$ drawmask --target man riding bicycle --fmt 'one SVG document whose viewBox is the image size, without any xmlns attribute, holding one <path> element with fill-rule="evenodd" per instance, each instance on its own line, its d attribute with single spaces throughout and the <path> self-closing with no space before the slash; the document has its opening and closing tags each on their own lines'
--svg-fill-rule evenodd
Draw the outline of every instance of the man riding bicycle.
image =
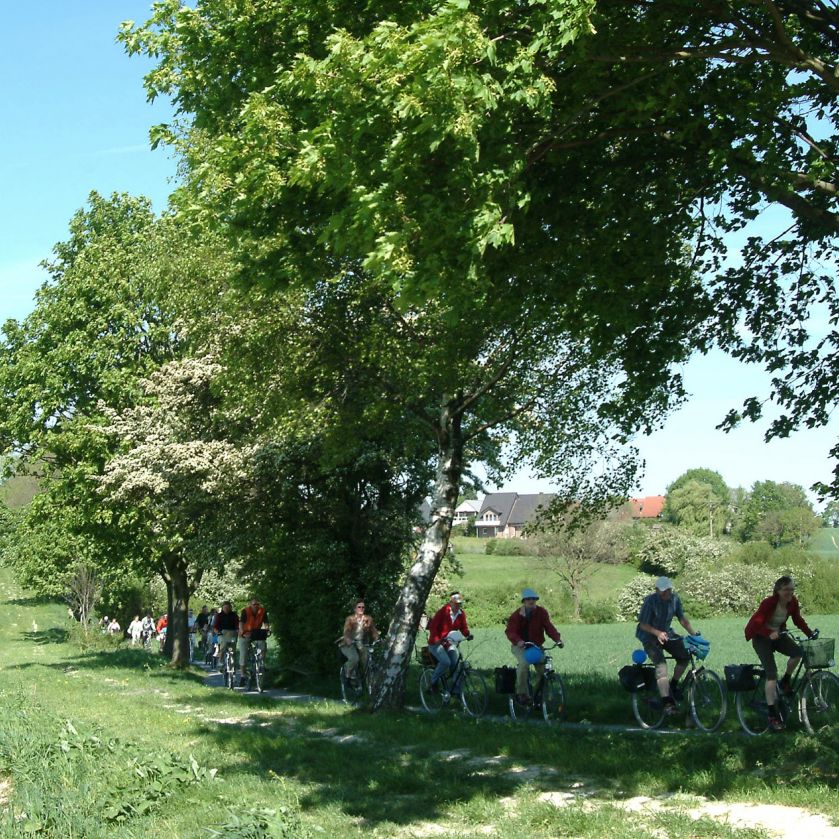
<svg viewBox="0 0 839 839">
<path fill-rule="evenodd" d="M 640 640 L 647 655 L 655 666 L 656 679 L 659 693 L 664 703 L 664 709 L 667 714 L 676 714 L 677 685 L 690 660 L 690 656 L 681 637 L 674 633 L 671 626 L 673 618 L 677 618 L 682 626 L 692 635 L 697 635 L 689 621 L 685 616 L 680 599 L 673 589 L 672 581 L 667 576 L 661 576 L 656 582 L 654 592 L 646 596 L 639 611 L 636 637 Z M 676 660 L 672 678 L 668 680 L 668 670 L 664 655 L 665 650 Z"/>
<path fill-rule="evenodd" d="M 537 605 L 540 596 L 531 588 L 526 588 L 522 591 L 521 606 L 508 619 L 505 633 L 512 645 L 512 652 L 517 661 L 516 684 L 516 697 L 518 702 L 523 705 L 531 704 L 527 686 L 529 664 L 523 654 L 528 643 L 541 647 L 544 643 L 546 634 L 557 644 L 562 644 L 560 634 L 551 621 L 549 614 L 545 608 Z M 536 664 L 535 667 L 540 677 L 544 670 L 544 664 Z"/>
<path fill-rule="evenodd" d="M 253 597 L 249 605 L 242 612 L 239 619 L 240 655 L 240 686 L 244 685 L 246 680 L 246 669 L 249 651 L 251 643 L 258 645 L 262 650 L 264 656 L 266 645 L 266 641 L 270 628 L 267 619 L 265 610 L 257 598 Z"/>
</svg>

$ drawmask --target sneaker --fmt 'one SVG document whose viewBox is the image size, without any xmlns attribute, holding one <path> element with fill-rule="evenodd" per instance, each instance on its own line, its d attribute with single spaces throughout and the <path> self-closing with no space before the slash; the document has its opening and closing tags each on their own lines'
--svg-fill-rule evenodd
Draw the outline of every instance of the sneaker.
<svg viewBox="0 0 839 839">
<path fill-rule="evenodd" d="M 780 732 L 784 730 L 785 726 L 783 720 L 778 716 L 769 716 L 769 727 L 771 731 L 776 732 Z"/>
<path fill-rule="evenodd" d="M 665 715 L 672 716 L 678 714 L 679 710 L 675 702 L 670 697 L 669 701 L 665 700 L 663 708 Z"/>
</svg>

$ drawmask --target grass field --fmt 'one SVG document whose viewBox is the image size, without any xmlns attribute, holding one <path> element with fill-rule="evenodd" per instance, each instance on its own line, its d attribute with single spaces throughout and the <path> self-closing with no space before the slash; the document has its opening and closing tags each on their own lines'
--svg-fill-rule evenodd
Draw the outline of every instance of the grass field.
<svg viewBox="0 0 839 839">
<path fill-rule="evenodd" d="M 730 727 L 720 736 L 630 734 L 576 726 L 563 728 L 490 719 L 473 721 L 451 711 L 434 718 L 410 712 L 369 715 L 329 700 L 276 702 L 204 687 L 201 672 L 174 673 L 156 656 L 132 649 L 81 649 L 69 634 L 65 608 L 28 599 L 0 568 L 2 702 L 0 706 L 0 836 L 67 839 L 197 837 L 311 839 L 315 837 L 579 837 L 754 837 L 767 835 L 764 829 L 737 830 L 708 815 L 706 801 L 786 804 L 839 820 L 839 743 L 835 736 L 818 741 L 792 730 L 779 738 L 748 739 Z M 630 625 L 574 626 L 563 628 L 568 647 L 555 658 L 569 686 L 571 720 L 628 721 L 628 696 L 615 687 L 615 672 L 635 646 Z M 712 621 L 701 627 L 714 644 L 711 665 L 750 658 L 738 621 Z M 488 669 L 510 658 L 500 631 L 484 630 L 473 643 L 475 660 Z M 825 630 L 836 630 L 836 618 L 815 620 Z M 638 809 L 638 796 L 650 797 L 656 806 Z"/>
</svg>

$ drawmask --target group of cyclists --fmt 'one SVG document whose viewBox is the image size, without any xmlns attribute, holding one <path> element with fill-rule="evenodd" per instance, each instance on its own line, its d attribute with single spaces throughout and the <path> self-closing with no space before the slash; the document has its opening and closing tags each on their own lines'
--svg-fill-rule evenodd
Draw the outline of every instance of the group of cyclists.
<svg viewBox="0 0 839 839">
<path fill-rule="evenodd" d="M 777 705 L 779 692 L 786 695 L 792 692 L 791 678 L 802 658 L 802 648 L 785 630 L 788 619 L 809 638 L 817 636 L 802 617 L 793 579 L 785 574 L 776 581 L 771 595 L 762 601 L 745 626 L 745 639 L 750 641 L 766 673 L 765 690 L 770 729 L 782 731 L 785 724 Z M 656 682 L 666 714 L 676 714 L 681 699 L 680 680 L 691 658 L 684 639 L 672 629 L 675 618 L 686 631 L 693 643 L 702 638 L 685 614 L 681 601 L 669 577 L 661 576 L 655 582 L 654 591 L 645 597 L 639 611 L 635 635 L 654 666 Z M 544 664 L 526 651 L 544 646 L 546 636 L 562 647 L 563 642 L 546 609 L 538 604 L 539 596 L 531 587 L 521 592 L 521 605 L 507 618 L 506 632 L 516 664 L 516 701 L 524 706 L 532 701 L 527 688 L 529 668 L 533 664 L 540 678 Z M 457 671 L 460 641 L 473 639 L 463 607 L 464 599 L 460 591 L 452 591 L 448 600 L 427 622 L 429 653 L 436 662 L 431 679 L 431 690 L 438 690 L 442 678 Z M 344 667 L 348 679 L 356 678 L 359 662 L 365 667 L 368 647 L 380 637 L 372 616 L 366 614 L 364 600 L 359 600 L 345 622 L 343 634 L 337 641 L 346 661 Z M 786 670 L 779 681 L 775 652 L 787 656 Z M 673 674 L 669 675 L 665 652 L 674 660 Z M 458 685 L 454 684 L 450 692 L 457 695 Z"/>
</svg>

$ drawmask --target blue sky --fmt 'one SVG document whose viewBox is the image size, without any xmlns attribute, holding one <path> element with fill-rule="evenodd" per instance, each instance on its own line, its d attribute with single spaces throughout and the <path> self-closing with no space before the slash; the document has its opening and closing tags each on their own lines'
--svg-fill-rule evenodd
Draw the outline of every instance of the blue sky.
<svg viewBox="0 0 839 839">
<path fill-rule="evenodd" d="M 114 39 L 121 20 L 146 20 L 151 4 L 145 0 L 43 0 L 28 4 L 5 1 L 3 5 L 4 50 L 0 54 L 0 77 L 3 81 L 2 130 L 0 137 L 0 320 L 24 317 L 31 309 L 33 292 L 45 278 L 37 266 L 66 235 L 68 222 L 92 189 L 106 195 L 119 190 L 149 196 L 158 210 L 164 209 L 176 167 L 164 150 L 150 151 L 148 141 L 149 126 L 170 118 L 167 103 L 147 104 L 141 78 L 150 66 L 141 58 L 128 58 Z M 716 468 L 730 485 L 748 487 L 757 480 L 791 481 L 807 487 L 817 480 L 829 480 L 832 468 L 828 455 L 839 427 L 834 420 L 828 428 L 797 433 L 790 439 L 763 444 L 764 427 L 748 424 L 727 436 L 714 430 L 729 408 L 738 406 L 746 396 L 766 394 L 768 382 L 762 373 L 716 353 L 692 361 L 682 370 L 692 401 L 670 419 L 664 429 L 637 442 L 648 465 L 639 485 L 639 494 L 657 494 L 689 467 Z M 520 473 L 505 488 L 524 492 L 548 490 L 551 484 Z"/>
</svg>

